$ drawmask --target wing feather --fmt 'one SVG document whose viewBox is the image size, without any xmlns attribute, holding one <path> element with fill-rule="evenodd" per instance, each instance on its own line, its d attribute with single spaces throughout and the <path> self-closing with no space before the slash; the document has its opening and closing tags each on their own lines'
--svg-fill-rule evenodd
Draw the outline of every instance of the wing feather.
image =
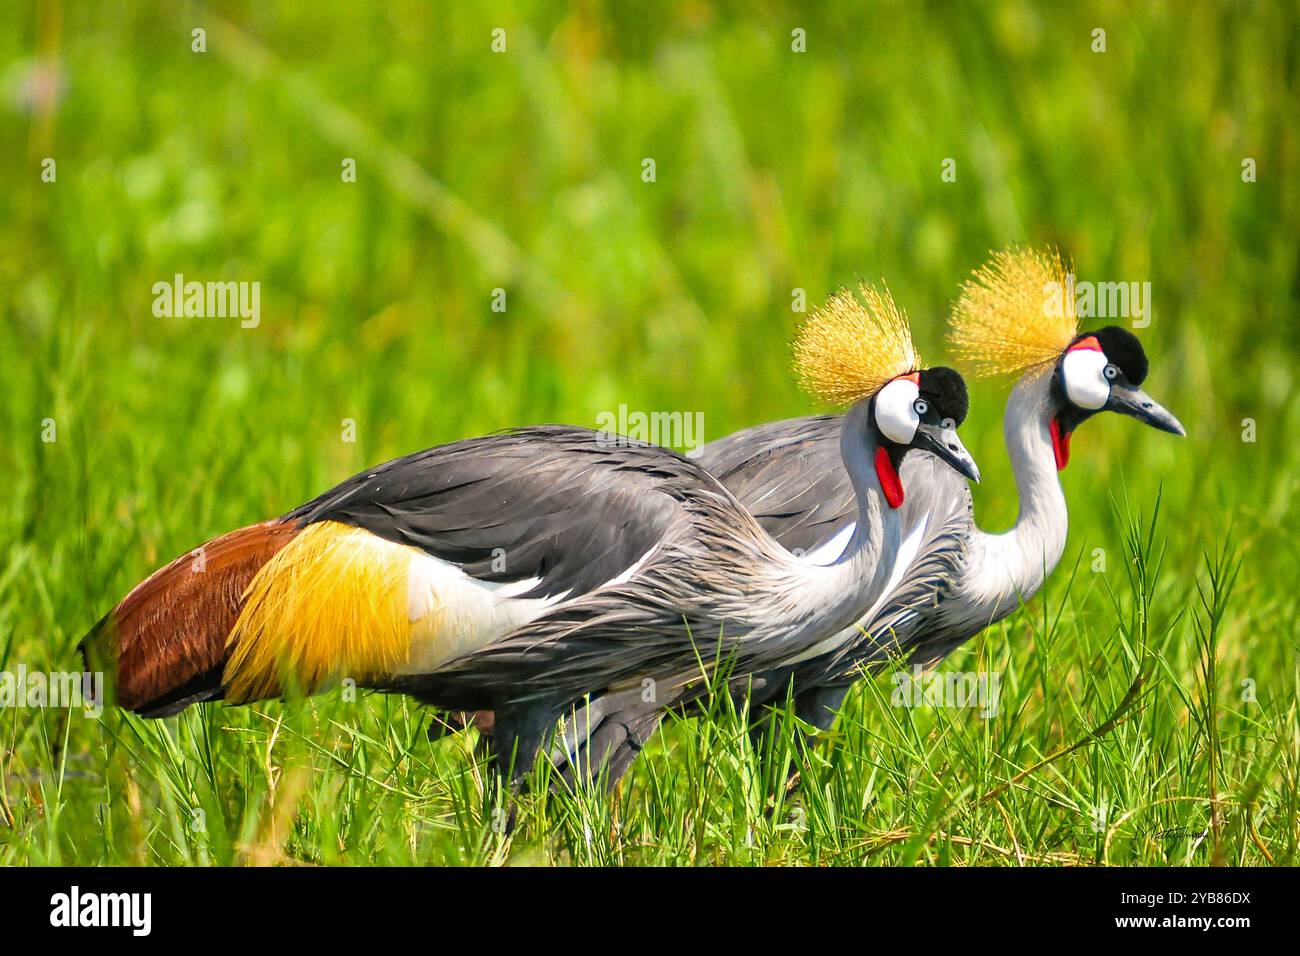
<svg viewBox="0 0 1300 956">
<path fill-rule="evenodd" d="M 628 440 L 613 441 L 593 431 L 565 426 L 537 426 L 445 445 L 400 458 L 356 476 L 285 516 L 304 525 L 328 520 L 359 527 L 394 543 L 409 545 L 457 566 L 476 580 L 501 584 L 537 580 L 522 598 L 550 598 L 583 594 L 626 572 L 658 542 L 682 512 L 680 489 L 699 478 L 698 467 L 670 451 Z"/>
</svg>

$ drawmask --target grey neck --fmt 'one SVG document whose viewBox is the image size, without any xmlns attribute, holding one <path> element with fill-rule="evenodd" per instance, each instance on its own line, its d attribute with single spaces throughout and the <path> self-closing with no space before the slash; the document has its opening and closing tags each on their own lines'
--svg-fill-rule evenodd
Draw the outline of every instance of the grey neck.
<svg viewBox="0 0 1300 956">
<path fill-rule="evenodd" d="M 840 442 L 842 459 L 854 490 L 858 513 L 855 530 L 844 552 L 832 565 L 818 565 L 806 559 L 792 559 L 783 570 L 787 586 L 781 589 L 787 613 L 781 616 L 787 628 L 800 629 L 815 619 L 819 636 L 853 624 L 873 605 L 884 586 L 891 567 L 890 558 L 898 549 L 901 537 L 901 523 L 897 512 L 886 503 L 875 469 L 876 431 L 871 421 L 869 399 L 856 403 L 844 416 Z"/>
<path fill-rule="evenodd" d="M 1019 496 L 1019 513 L 1012 529 L 1002 534 L 979 533 L 977 539 L 982 548 L 982 559 L 973 566 L 976 578 L 971 593 L 999 617 L 1034 595 L 1062 557 L 1068 529 L 1068 510 L 1056 467 L 1049 426 L 1054 412 L 1050 396 L 1051 375 L 1043 374 L 1023 376 L 1009 396 L 1004 421 L 1004 433 Z"/>
</svg>

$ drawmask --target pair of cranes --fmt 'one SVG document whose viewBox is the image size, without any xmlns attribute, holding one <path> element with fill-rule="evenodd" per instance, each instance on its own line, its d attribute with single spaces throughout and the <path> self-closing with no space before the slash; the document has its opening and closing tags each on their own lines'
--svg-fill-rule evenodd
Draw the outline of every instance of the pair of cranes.
<svg viewBox="0 0 1300 956">
<path fill-rule="evenodd" d="M 742 676 L 734 685 L 756 714 L 793 691 L 796 715 L 818 729 L 828 729 L 852 682 L 892 657 L 929 667 L 1033 597 L 1063 555 L 1069 516 L 1058 473 L 1068 465 L 1071 436 L 1082 422 L 1104 410 L 1121 413 L 1167 433 L 1186 435 L 1181 422 L 1142 390 L 1149 363 L 1137 337 L 1119 326 L 1081 333 L 1070 301 L 1046 303 L 1053 290 L 1066 289 L 1066 270 L 1057 256 L 1028 249 L 998 253 L 964 284 L 952 316 L 951 341 L 962 364 L 982 375 L 1018 374 L 1005 408 L 1004 432 L 1019 500 L 1019 513 L 1011 530 L 993 535 L 977 527 L 969 485 L 930 455 L 908 455 L 899 472 L 908 493 L 898 510 L 906 544 L 890 558 L 899 571 L 876 606 L 852 631 L 835 633 L 772 671 Z M 781 543 L 833 561 L 859 519 L 846 473 L 834 457 L 840 416 L 816 416 L 754 426 L 708 445 L 699 458 Z M 658 725 L 659 713 L 599 698 L 574 722 L 588 734 L 570 737 L 564 757 L 571 766 L 605 768 L 611 781 L 622 775 Z"/>
<path fill-rule="evenodd" d="M 980 476 L 955 431 L 967 414 L 966 386 L 956 370 L 922 366 L 904 316 L 883 289 L 838 294 L 805 321 L 795 345 L 796 370 L 810 393 L 848 412 L 757 426 L 714 443 L 695 461 L 653 445 L 609 442 L 593 430 L 539 425 L 433 448 L 370 469 L 279 518 L 240 529 L 206 543 L 200 573 L 187 553 L 140 583 L 81 642 L 88 668 L 109 672 L 117 704 L 146 716 L 165 717 L 203 700 L 236 703 L 325 689 L 341 678 L 452 710 L 491 712 L 496 753 L 516 788 L 565 714 L 567 771 L 621 777 L 668 710 L 692 706 L 721 667 L 756 708 L 794 692 L 798 713 L 818 728 L 828 726 L 846 690 L 864 670 L 892 655 L 930 664 L 1034 594 L 1063 552 L 1067 512 L 1056 470 L 1066 465 L 1073 429 L 1097 411 L 1114 410 L 1181 435 L 1179 422 L 1140 390 L 1148 362 L 1135 337 L 1118 327 L 1080 335 L 1071 308 L 1056 317 L 1042 307 L 1043 290 L 1065 272 L 1057 257 L 1022 250 L 1000 254 L 967 283 L 954 313 L 958 351 L 982 370 L 1022 373 L 1007 405 L 1006 432 L 1022 506 L 1012 531 L 992 536 L 976 528 L 967 481 Z"/>
</svg>

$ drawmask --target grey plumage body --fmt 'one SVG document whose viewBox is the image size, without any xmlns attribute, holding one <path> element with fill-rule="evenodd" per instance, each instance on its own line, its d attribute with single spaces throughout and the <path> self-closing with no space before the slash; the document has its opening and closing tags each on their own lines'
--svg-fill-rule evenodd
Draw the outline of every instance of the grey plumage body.
<svg viewBox="0 0 1300 956">
<path fill-rule="evenodd" d="M 413 545 L 482 579 L 535 582 L 522 596 L 556 601 L 536 618 L 432 672 L 392 678 L 385 686 L 445 707 L 496 710 L 498 743 L 507 757 L 517 743 L 519 767 L 559 715 L 587 694 L 641 695 L 644 680 L 655 681 L 657 701 L 680 700 L 714 666 L 727 664 L 741 673 L 774 667 L 818 636 L 848 628 L 877 599 L 885 583 L 878 556 L 897 547 L 898 522 L 886 509 L 871 462 L 875 447 L 865 401 L 848 412 L 836 446 L 854 498 L 856 529 L 839 560 L 824 565 L 796 556 L 773 540 L 721 484 L 694 462 L 661 448 L 552 425 L 433 449 L 396 467 L 384 466 L 298 510 L 316 520 L 334 516 L 401 543 Z M 487 558 L 499 548 L 505 552 L 504 570 L 494 571 Z M 593 576 L 590 562 L 572 557 L 608 554 Z"/>
<path fill-rule="evenodd" d="M 905 543 L 888 561 L 893 566 L 883 600 L 851 629 L 819 638 L 775 668 L 731 685 L 733 693 L 748 693 L 759 706 L 793 688 L 798 714 L 819 727 L 827 727 L 853 678 L 891 653 L 921 664 L 934 664 L 971 636 L 1009 613 L 1036 593 L 1063 553 L 1069 518 L 1057 470 L 1069 463 L 1069 438 L 1079 424 L 1101 411 L 1115 411 L 1177 436 L 1186 434 L 1178 420 L 1141 389 L 1149 364 L 1140 343 L 1127 328 L 1110 326 L 1080 335 L 1051 330 L 1062 351 L 1031 362 L 1009 397 L 1003 424 L 1020 502 L 1015 526 L 1003 534 L 989 534 L 976 527 L 968 489 L 931 465 L 928 474 L 917 475 L 926 460 L 915 455 L 903 463 L 902 483 L 909 493 L 900 508 Z M 701 461 L 775 532 L 804 547 L 821 547 L 832 558 L 849 517 L 843 506 L 842 476 L 826 453 L 825 433 L 834 427 L 831 419 L 802 419 L 748 430 L 709 447 Z M 568 772 L 592 773 L 605 766 L 611 781 L 624 771 L 656 725 L 657 717 L 622 701 L 596 700 L 575 724 L 595 729 L 584 738 L 570 734 Z M 1002 341 L 1012 327 L 1000 319 L 990 327 L 978 285 L 963 330 L 965 346 L 986 357 L 1014 354 Z M 1042 351 L 1033 343 L 1016 361 Z M 1029 256 L 1029 271 L 1043 271 Z M 1036 278 L 1026 281 L 1033 290 L 1042 286 Z M 930 449 L 944 456 L 942 445 Z"/>
<path fill-rule="evenodd" d="M 1047 376 L 1025 376 L 1009 397 L 1004 425 L 1020 496 L 1020 513 L 1014 528 L 1002 535 L 987 534 L 976 527 L 970 490 L 965 481 L 931 454 L 910 454 L 899 471 L 908 494 L 897 512 L 905 552 L 880 604 L 850 628 L 817 641 L 778 667 L 739 677 L 732 685 L 733 694 L 748 696 L 753 711 L 793 694 L 797 715 L 818 728 L 828 729 L 849 687 L 864 671 L 895 656 L 927 666 L 938 662 L 961 644 L 1032 597 L 1062 555 L 1069 518 L 1054 462 L 1048 427 L 1051 414 Z M 833 455 L 837 416 L 821 416 L 770 423 L 743 430 L 707 446 L 699 459 L 781 543 L 829 557 L 855 520 L 846 474 Z M 578 713 L 568 740 L 569 755 L 557 755 L 591 774 L 603 770 L 610 784 L 624 772 L 659 724 L 655 713 L 640 713 L 635 704 L 596 700 L 588 713 Z"/>
<path fill-rule="evenodd" d="M 758 704 L 784 694 L 793 683 L 799 715 L 818 727 L 828 727 L 845 693 L 863 669 L 895 655 L 922 666 L 934 665 L 980 631 L 1004 617 L 1034 595 L 1062 556 L 1069 517 L 1051 451 L 1046 376 L 1030 376 L 1020 381 L 1008 401 L 1004 429 L 1021 503 L 1016 525 L 1004 534 L 988 534 L 976 526 L 970 487 L 930 455 L 914 455 L 904 463 L 903 476 L 910 493 L 900 509 L 904 537 L 918 536 L 917 552 L 882 605 L 863 626 L 866 635 L 787 666 L 788 682 L 767 681 L 771 695 L 753 701 Z"/>
</svg>

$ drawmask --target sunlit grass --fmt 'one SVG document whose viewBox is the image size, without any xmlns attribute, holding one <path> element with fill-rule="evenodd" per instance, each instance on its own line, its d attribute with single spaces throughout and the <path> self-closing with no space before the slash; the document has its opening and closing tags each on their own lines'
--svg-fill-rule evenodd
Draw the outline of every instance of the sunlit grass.
<svg viewBox="0 0 1300 956">
<path fill-rule="evenodd" d="M 536 769 L 512 835 L 504 832 L 502 804 L 468 733 L 429 743 L 426 712 L 397 697 L 332 695 L 253 708 L 206 707 L 154 723 L 110 712 L 99 723 L 58 711 L 13 714 L 5 801 L 15 816 L 3 849 L 9 862 L 331 865 L 371 863 L 738 864 L 1165 864 L 1294 862 L 1297 796 L 1294 683 L 1285 676 L 1264 677 L 1248 703 L 1220 675 L 1216 631 L 1233 612 L 1233 551 L 1211 554 L 1192 585 L 1198 604 L 1161 569 L 1161 530 L 1133 515 L 1127 525 L 1123 564 L 1132 571 L 1085 596 L 1081 586 L 1047 596 L 1045 622 L 1026 612 L 952 657 L 946 667 L 998 673 L 1001 693 L 991 718 L 974 708 L 896 707 L 888 672 L 860 685 L 833 731 L 809 746 L 787 715 L 759 755 L 746 732 L 748 715 L 718 694 L 706 718 L 671 721 L 611 798 L 595 786 L 548 792 L 549 767 Z"/>
</svg>

